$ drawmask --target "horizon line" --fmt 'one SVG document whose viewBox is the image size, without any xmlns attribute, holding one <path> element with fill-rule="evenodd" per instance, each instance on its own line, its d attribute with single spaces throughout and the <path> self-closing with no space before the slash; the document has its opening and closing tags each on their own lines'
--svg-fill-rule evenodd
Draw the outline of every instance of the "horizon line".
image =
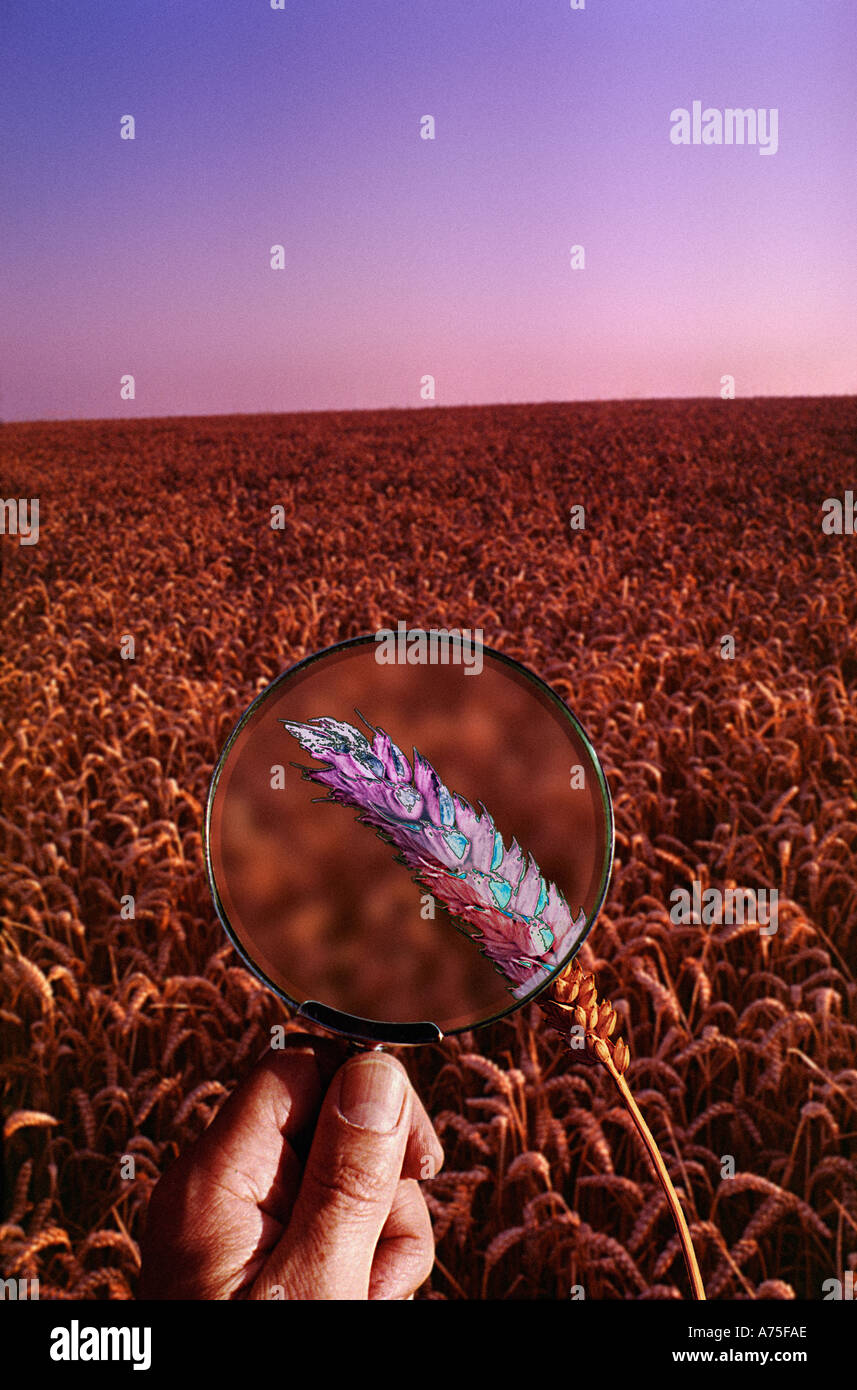
<svg viewBox="0 0 857 1390">
<path fill-rule="evenodd" d="M 7 425 L 100 424 L 137 423 L 161 421 L 248 419 L 274 416 L 400 413 L 433 413 L 437 411 L 534 407 L 552 405 L 606 405 L 656 403 L 722 402 L 728 406 L 738 402 L 832 400 L 857 400 L 857 392 L 849 393 L 823 393 L 800 395 L 762 394 L 724 398 L 717 395 L 561 398 L 550 398 L 539 400 L 436 403 L 408 406 L 371 406 L 312 408 L 292 410 L 273 410 L 144 415 L 32 417 L 0 418 L 0 427 Z"/>
</svg>

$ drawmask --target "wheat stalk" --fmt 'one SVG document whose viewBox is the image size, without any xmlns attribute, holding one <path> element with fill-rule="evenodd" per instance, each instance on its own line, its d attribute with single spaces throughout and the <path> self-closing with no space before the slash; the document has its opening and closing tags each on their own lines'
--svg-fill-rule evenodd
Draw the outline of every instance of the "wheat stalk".
<svg viewBox="0 0 857 1390">
<path fill-rule="evenodd" d="M 654 1137 L 636 1103 L 624 1076 L 630 1057 L 628 1045 L 621 1037 L 611 1038 L 618 1017 L 609 1000 L 599 1000 L 594 974 L 585 970 L 574 960 L 554 980 L 539 1004 L 549 1024 L 585 1062 L 604 1066 L 616 1085 L 650 1157 L 673 1217 L 695 1300 L 705 1300 L 705 1292 L 685 1216 Z M 583 1048 L 573 1046 L 572 1037 L 583 1040 Z"/>
</svg>

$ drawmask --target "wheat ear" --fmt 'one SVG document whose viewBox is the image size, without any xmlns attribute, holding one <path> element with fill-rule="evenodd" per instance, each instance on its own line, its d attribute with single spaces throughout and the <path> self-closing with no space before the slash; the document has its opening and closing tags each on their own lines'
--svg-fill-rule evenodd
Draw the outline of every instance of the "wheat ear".
<svg viewBox="0 0 857 1390">
<path fill-rule="evenodd" d="M 660 1182 L 675 1223 L 694 1297 L 705 1301 L 705 1292 L 685 1216 L 655 1139 L 636 1103 L 624 1076 L 630 1057 L 628 1045 L 621 1037 L 611 1038 L 618 1017 L 610 1002 L 599 999 L 594 974 L 585 971 L 575 960 L 559 974 L 538 1002 L 549 1025 L 560 1034 L 579 1058 L 590 1064 L 601 1063 L 610 1074 L 631 1116 Z"/>
</svg>

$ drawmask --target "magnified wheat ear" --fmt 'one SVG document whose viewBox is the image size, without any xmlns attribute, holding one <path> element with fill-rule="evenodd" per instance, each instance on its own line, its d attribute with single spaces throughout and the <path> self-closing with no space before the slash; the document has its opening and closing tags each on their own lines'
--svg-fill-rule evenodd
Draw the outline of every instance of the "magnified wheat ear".
<svg viewBox="0 0 857 1390">
<path fill-rule="evenodd" d="M 554 883 L 547 884 L 531 854 L 527 856 L 514 839 L 507 847 L 484 805 L 480 816 L 465 799 L 449 791 L 429 762 L 414 747 L 413 766 L 385 732 L 365 722 L 373 735 L 371 742 L 356 726 L 321 716 L 306 723 L 280 720 L 305 751 L 326 766 L 316 769 L 300 767 L 304 779 L 327 787 L 327 799 L 359 810 L 358 819 L 395 847 L 419 884 L 427 888 L 506 979 L 512 996 L 524 1000 L 545 983 L 582 939 L 587 919 L 582 909 L 574 918 L 564 897 Z M 605 1066 L 616 1084 L 651 1159 L 675 1221 L 695 1298 L 705 1297 L 685 1218 L 658 1147 L 624 1079 L 630 1052 L 622 1038 L 610 1039 L 618 1018 L 609 1001 L 599 1001 L 594 977 L 573 962 L 555 977 L 538 1002 L 548 1023 L 565 1038 L 574 1055 Z"/>
</svg>

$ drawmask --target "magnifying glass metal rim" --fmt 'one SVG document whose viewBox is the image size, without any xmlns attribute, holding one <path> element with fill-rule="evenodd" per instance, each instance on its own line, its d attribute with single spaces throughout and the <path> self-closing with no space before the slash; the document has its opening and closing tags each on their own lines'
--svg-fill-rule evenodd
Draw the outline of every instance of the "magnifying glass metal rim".
<svg viewBox="0 0 857 1390">
<path fill-rule="evenodd" d="M 211 815 L 220 777 L 234 743 L 261 705 L 273 697 L 275 691 L 299 672 L 336 653 L 364 645 L 376 645 L 375 634 L 350 638 L 317 651 L 295 663 L 277 677 L 257 695 L 236 724 L 221 751 L 211 778 L 204 817 L 203 840 L 207 876 L 216 911 L 227 937 L 249 970 L 297 1015 L 319 1024 L 329 1031 L 357 1042 L 398 1046 L 440 1041 L 444 1035 L 436 1024 L 430 1021 L 385 1023 L 352 1015 L 314 1000 L 297 1001 L 272 980 L 250 956 L 231 925 L 217 885 L 211 850 Z M 575 955 L 589 935 L 606 897 L 612 872 L 615 847 L 615 829 L 612 799 L 604 771 L 590 739 L 578 718 L 562 698 L 540 677 L 521 662 L 483 644 L 479 644 L 483 655 L 524 675 L 570 722 L 582 742 L 596 776 L 607 823 L 607 838 L 597 899 L 575 948 Z M 569 956 L 545 979 L 539 988 L 522 1000 L 510 996 L 510 1005 L 487 1018 L 447 1029 L 447 1035 L 452 1036 L 495 1023 L 535 1000 L 566 967 L 574 956 Z"/>
</svg>

